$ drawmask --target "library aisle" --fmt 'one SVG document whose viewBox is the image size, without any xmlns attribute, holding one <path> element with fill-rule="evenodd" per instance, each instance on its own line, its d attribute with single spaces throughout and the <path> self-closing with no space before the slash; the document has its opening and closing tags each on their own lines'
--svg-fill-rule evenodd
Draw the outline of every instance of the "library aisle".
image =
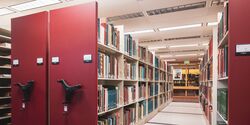
<svg viewBox="0 0 250 125">
<path fill-rule="evenodd" d="M 161 111 L 153 118 L 144 125 L 206 125 L 206 121 L 201 107 L 199 103 L 192 103 L 176 102 L 172 102 L 166 108 Z"/>
</svg>

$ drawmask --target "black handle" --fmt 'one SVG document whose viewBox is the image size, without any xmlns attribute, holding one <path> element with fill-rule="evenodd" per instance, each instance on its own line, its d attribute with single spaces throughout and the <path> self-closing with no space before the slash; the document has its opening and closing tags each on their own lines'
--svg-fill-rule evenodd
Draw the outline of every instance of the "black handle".
<svg viewBox="0 0 250 125">
<path fill-rule="evenodd" d="M 66 81 L 62 79 L 63 80 L 58 80 L 57 82 L 62 84 L 63 87 L 65 91 L 65 100 L 63 104 L 70 104 L 73 96 L 76 90 L 80 89 L 81 87 L 81 85 L 80 84 L 72 86 L 69 86 L 66 82 Z"/>
<path fill-rule="evenodd" d="M 22 83 L 18 83 L 16 84 L 23 92 L 23 102 L 27 102 L 30 101 L 30 97 L 34 84 L 34 80 L 30 80 L 32 81 L 28 81 L 26 85 L 20 84 Z"/>
</svg>

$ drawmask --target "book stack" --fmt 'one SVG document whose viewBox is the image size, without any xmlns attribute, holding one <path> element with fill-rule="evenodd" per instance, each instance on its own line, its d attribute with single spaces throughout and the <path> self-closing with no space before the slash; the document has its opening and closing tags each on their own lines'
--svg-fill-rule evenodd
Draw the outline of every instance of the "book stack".
<svg viewBox="0 0 250 125">
<path fill-rule="evenodd" d="M 125 61 L 124 64 L 124 75 L 125 79 L 130 79 L 135 80 L 136 78 L 136 64 L 134 63 L 129 63 Z"/>
<path fill-rule="evenodd" d="M 153 83 L 149 83 L 148 88 L 148 90 L 149 96 L 153 96 L 154 94 L 154 84 Z"/>
<path fill-rule="evenodd" d="M 158 97 L 155 97 L 154 104 L 154 109 L 158 108 Z"/>
<path fill-rule="evenodd" d="M 139 103 L 138 113 L 138 117 L 139 119 L 143 119 L 143 118 L 146 114 L 146 101 L 143 101 Z"/>
<path fill-rule="evenodd" d="M 151 113 L 153 110 L 153 99 L 149 99 L 148 102 L 148 113 Z"/>
<path fill-rule="evenodd" d="M 166 92 L 165 91 L 165 84 L 163 83 L 161 83 L 160 86 L 160 93 Z M 168 85 L 166 85 L 166 86 L 167 86 Z"/>
<path fill-rule="evenodd" d="M 137 54 L 137 50 L 138 46 L 137 48 L 137 43 L 133 40 L 131 35 L 125 35 L 124 38 L 125 38 L 124 41 L 125 42 L 124 45 L 124 50 L 125 54 L 129 55 L 130 56 L 136 56 Z"/>
<path fill-rule="evenodd" d="M 113 113 L 112 115 L 104 117 L 98 119 L 98 125 L 121 125 L 119 124 L 120 122 L 120 113 L 116 112 L 117 113 Z"/>
<path fill-rule="evenodd" d="M 220 113 L 223 118 L 227 120 L 228 112 L 228 89 L 226 88 L 220 88 L 219 90 L 218 88 L 217 101 L 217 109 L 219 113 Z"/>
<path fill-rule="evenodd" d="M 223 78 L 228 76 L 228 47 L 227 45 L 223 48 L 218 50 L 218 74 L 219 78 Z"/>
<path fill-rule="evenodd" d="M 119 103 L 119 88 L 115 86 L 108 86 L 98 85 L 98 112 L 102 112 L 107 111 L 109 110 L 117 107 Z"/>
<path fill-rule="evenodd" d="M 146 48 L 144 47 L 138 46 L 138 56 L 141 61 L 146 61 Z"/>
<path fill-rule="evenodd" d="M 122 125 L 135 125 L 136 119 L 136 108 L 132 107 L 128 107 L 130 108 L 125 108 L 124 111 L 124 124 Z"/>
<path fill-rule="evenodd" d="M 146 80 L 146 70 L 145 66 L 140 65 L 139 68 L 139 80 L 144 80 L 142 81 Z"/>
<path fill-rule="evenodd" d="M 120 50 L 120 32 L 112 25 L 114 24 L 109 24 L 107 23 L 107 19 L 105 18 L 100 18 L 102 19 L 98 19 L 98 42 L 104 45 L 105 45 L 109 46 L 118 50 Z"/>
<path fill-rule="evenodd" d="M 103 53 L 99 51 L 98 54 L 98 77 L 101 78 L 110 78 L 114 79 L 118 78 L 118 62 L 116 57 L 112 55 L 108 55 Z"/>
<path fill-rule="evenodd" d="M 135 96 L 136 98 L 135 93 L 135 86 L 131 86 L 133 85 L 129 86 L 124 86 L 124 104 L 129 104 L 134 102 L 135 100 Z"/>
<path fill-rule="evenodd" d="M 148 70 L 148 79 L 152 81 L 153 81 L 153 69 L 149 67 Z"/>
<path fill-rule="evenodd" d="M 224 6 L 224 10 L 221 14 L 221 16 L 218 26 L 218 41 L 221 41 L 228 31 L 228 12 L 229 14 L 228 9 L 228 2 L 225 2 Z"/>
<path fill-rule="evenodd" d="M 153 56 L 152 52 L 148 51 L 148 63 L 152 65 L 153 65 Z"/>
<path fill-rule="evenodd" d="M 146 98 L 146 83 L 142 82 L 139 82 L 139 98 Z"/>
</svg>

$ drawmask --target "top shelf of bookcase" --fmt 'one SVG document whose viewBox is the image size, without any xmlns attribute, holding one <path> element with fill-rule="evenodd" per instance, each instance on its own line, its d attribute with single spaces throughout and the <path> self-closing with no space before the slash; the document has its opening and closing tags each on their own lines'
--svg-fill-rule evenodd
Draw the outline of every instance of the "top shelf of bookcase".
<svg viewBox="0 0 250 125">
<path fill-rule="evenodd" d="M 229 33 L 228 30 L 222 39 L 219 43 L 218 48 L 222 48 L 226 45 L 228 44 L 228 35 Z"/>
</svg>

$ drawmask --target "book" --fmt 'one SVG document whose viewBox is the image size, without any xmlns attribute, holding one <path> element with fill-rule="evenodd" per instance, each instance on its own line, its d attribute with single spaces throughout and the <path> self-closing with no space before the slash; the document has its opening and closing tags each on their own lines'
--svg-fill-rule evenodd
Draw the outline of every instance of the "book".
<svg viewBox="0 0 250 125">
<path fill-rule="evenodd" d="M 144 98 L 142 99 L 146 98 L 146 83 L 144 82 L 139 82 L 139 98 Z"/>
<path fill-rule="evenodd" d="M 153 65 L 153 56 L 152 52 L 148 51 L 148 61 L 147 62 L 152 65 Z"/>
<path fill-rule="evenodd" d="M 154 109 L 157 109 L 158 107 L 158 97 L 155 97 L 154 102 Z"/>
<path fill-rule="evenodd" d="M 139 80 L 146 80 L 146 67 L 144 65 L 140 65 L 139 68 Z"/>
<path fill-rule="evenodd" d="M 153 81 L 153 69 L 150 67 L 148 67 L 148 80 Z"/>
<path fill-rule="evenodd" d="M 141 46 L 138 46 L 138 56 L 140 60 L 145 62 L 146 60 L 146 48 Z"/>
<path fill-rule="evenodd" d="M 124 110 L 124 124 L 122 125 L 134 125 L 136 121 L 136 108 L 134 107 L 125 107 Z"/>
<path fill-rule="evenodd" d="M 158 81 L 159 79 L 159 70 L 157 69 L 155 69 L 155 81 Z"/>
<path fill-rule="evenodd" d="M 124 104 L 129 104 L 134 102 L 135 100 L 136 94 L 135 90 L 135 86 L 130 85 L 128 86 L 124 86 L 123 90 L 124 88 Z"/>
<path fill-rule="evenodd" d="M 218 50 L 219 51 L 218 54 L 218 74 L 219 78 L 227 77 L 228 75 L 228 46 L 226 45 L 225 47 Z"/>
<path fill-rule="evenodd" d="M 118 62 L 117 58 L 113 55 L 108 55 L 99 51 L 98 52 L 98 77 L 101 78 L 106 78 L 117 79 L 119 74 L 118 69 L 119 65 L 118 67 Z"/>
<path fill-rule="evenodd" d="M 216 92 L 218 92 L 217 97 L 217 109 L 219 113 L 220 113 L 223 118 L 227 120 L 228 118 L 227 119 L 228 115 L 228 89 L 226 88 L 221 88 Z"/>
<path fill-rule="evenodd" d="M 148 113 L 151 113 L 153 110 L 153 99 L 149 99 L 148 102 Z"/>
<path fill-rule="evenodd" d="M 105 116 L 98 118 L 98 123 L 96 124 L 101 125 L 120 125 L 120 114 L 121 113 L 117 112 L 110 115 L 106 116 Z"/>
<path fill-rule="evenodd" d="M 130 63 L 125 60 L 124 65 L 124 75 L 125 79 L 129 79 L 134 80 L 136 79 L 136 64 L 134 63 Z"/>
<path fill-rule="evenodd" d="M 137 51 L 138 47 L 138 46 L 136 41 L 132 39 L 132 36 L 128 34 L 129 35 L 125 35 L 124 38 L 124 53 L 130 56 L 136 56 L 137 54 L 138 49 Z"/>
<path fill-rule="evenodd" d="M 98 85 L 98 112 L 102 112 L 107 111 L 114 108 L 118 107 L 119 103 L 119 88 L 115 86 L 108 86 Z"/>
<path fill-rule="evenodd" d="M 138 118 L 141 119 L 143 119 L 146 114 L 146 101 L 141 101 L 143 102 L 139 102 L 138 114 Z"/>
<path fill-rule="evenodd" d="M 148 92 L 149 96 L 153 96 L 154 94 L 154 84 L 153 83 L 149 83 L 148 86 Z"/>
<path fill-rule="evenodd" d="M 158 95 L 158 91 L 159 89 L 158 83 L 155 83 L 155 93 L 153 94 Z"/>
</svg>

